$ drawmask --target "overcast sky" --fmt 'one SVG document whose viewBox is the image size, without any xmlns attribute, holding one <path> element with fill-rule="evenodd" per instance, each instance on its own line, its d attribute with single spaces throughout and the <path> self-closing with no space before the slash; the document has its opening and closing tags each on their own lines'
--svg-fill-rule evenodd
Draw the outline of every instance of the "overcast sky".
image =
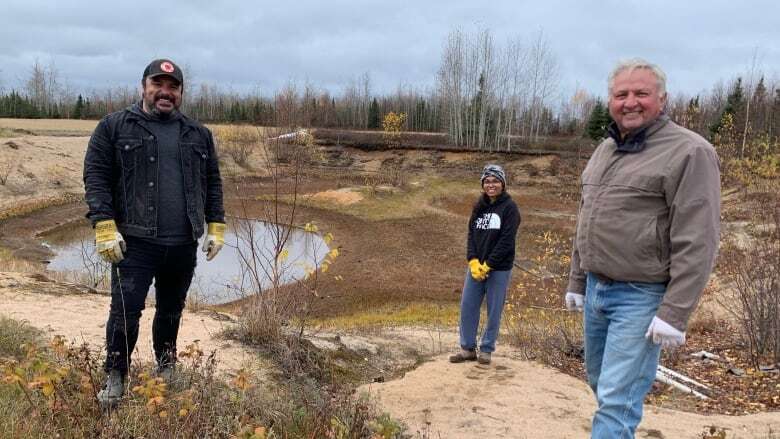
<svg viewBox="0 0 780 439">
<path fill-rule="evenodd" d="M 667 72 L 669 91 L 691 94 L 710 89 L 716 81 L 729 79 L 747 71 L 756 52 L 759 67 L 776 80 L 780 71 L 780 6 L 779 0 L 641 1 L 637 0 L 581 1 L 546 0 L 478 1 L 439 0 L 395 1 L 290 0 L 286 1 L 245 1 L 196 0 L 101 2 L 80 1 L 2 0 L 0 7 L 0 87 L 7 89 L 22 85 L 34 62 L 55 66 L 61 79 L 78 92 L 122 85 L 138 85 L 143 68 L 154 57 L 169 57 L 185 68 L 187 85 L 203 82 L 216 84 L 222 89 L 243 92 L 258 90 L 267 95 L 289 81 L 306 82 L 338 94 L 350 80 L 369 72 L 374 93 L 391 93 L 401 84 L 424 89 L 433 86 L 447 35 L 457 27 L 470 34 L 488 28 L 498 44 L 517 36 L 528 43 L 541 29 L 560 65 L 562 97 L 572 93 L 577 85 L 599 95 L 605 95 L 605 78 L 614 62 L 622 58 L 640 56 L 659 64 Z"/>
</svg>

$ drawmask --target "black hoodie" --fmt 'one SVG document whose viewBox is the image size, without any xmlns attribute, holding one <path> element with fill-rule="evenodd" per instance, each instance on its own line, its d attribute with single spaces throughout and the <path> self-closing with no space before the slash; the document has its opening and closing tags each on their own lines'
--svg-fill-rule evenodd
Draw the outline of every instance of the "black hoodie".
<svg viewBox="0 0 780 439">
<path fill-rule="evenodd" d="M 507 192 L 502 192 L 492 204 L 488 195 L 483 194 L 475 205 L 470 218 L 467 243 L 467 261 L 476 258 L 481 262 L 485 262 L 493 270 L 504 271 L 512 269 L 515 255 L 516 235 L 521 219 L 519 209 Z"/>
</svg>

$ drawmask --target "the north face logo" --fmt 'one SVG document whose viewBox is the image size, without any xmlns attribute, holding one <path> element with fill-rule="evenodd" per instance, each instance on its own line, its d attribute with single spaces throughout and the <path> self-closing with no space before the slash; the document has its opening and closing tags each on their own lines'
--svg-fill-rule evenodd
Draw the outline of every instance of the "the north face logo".
<svg viewBox="0 0 780 439">
<path fill-rule="evenodd" d="M 501 228 L 501 218 L 495 213 L 485 213 L 482 217 L 475 219 L 475 228 L 484 230 L 493 229 L 497 230 Z"/>
</svg>

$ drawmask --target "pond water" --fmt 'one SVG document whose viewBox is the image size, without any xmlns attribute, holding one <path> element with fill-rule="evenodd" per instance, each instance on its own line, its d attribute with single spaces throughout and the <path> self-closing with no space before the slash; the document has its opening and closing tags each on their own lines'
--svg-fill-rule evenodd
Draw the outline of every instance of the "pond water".
<svg viewBox="0 0 780 439">
<path fill-rule="evenodd" d="M 283 227 L 259 221 L 234 221 L 229 221 L 223 249 L 212 261 L 206 261 L 205 254 L 200 249 L 203 237 L 199 241 L 197 255 L 197 265 L 188 297 L 201 303 L 212 304 L 226 303 L 246 297 L 270 286 L 276 243 L 280 242 L 287 229 Z M 94 232 L 87 222 L 58 230 L 45 236 L 43 245 L 51 249 L 55 255 L 49 262 L 47 269 L 63 273 L 72 281 L 108 289 L 109 266 L 96 255 L 94 245 Z M 283 255 L 279 260 L 276 276 L 282 284 L 305 278 L 307 272 L 318 266 L 324 259 L 330 249 L 319 234 L 292 229 L 285 243 Z M 153 284 L 148 297 L 154 298 Z"/>
</svg>

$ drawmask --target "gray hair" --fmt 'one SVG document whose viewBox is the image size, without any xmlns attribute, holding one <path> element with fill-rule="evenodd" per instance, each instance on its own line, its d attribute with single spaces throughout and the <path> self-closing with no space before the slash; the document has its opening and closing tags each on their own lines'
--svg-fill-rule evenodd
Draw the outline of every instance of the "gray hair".
<svg viewBox="0 0 780 439">
<path fill-rule="evenodd" d="M 660 67 L 641 58 L 631 58 L 633 59 L 622 60 L 618 62 L 608 77 L 608 95 L 611 95 L 611 92 L 614 85 L 614 81 L 617 75 L 627 70 L 631 72 L 637 69 L 645 69 L 653 73 L 657 80 L 657 88 L 660 95 L 666 94 L 666 74 L 662 71 Z"/>
</svg>

